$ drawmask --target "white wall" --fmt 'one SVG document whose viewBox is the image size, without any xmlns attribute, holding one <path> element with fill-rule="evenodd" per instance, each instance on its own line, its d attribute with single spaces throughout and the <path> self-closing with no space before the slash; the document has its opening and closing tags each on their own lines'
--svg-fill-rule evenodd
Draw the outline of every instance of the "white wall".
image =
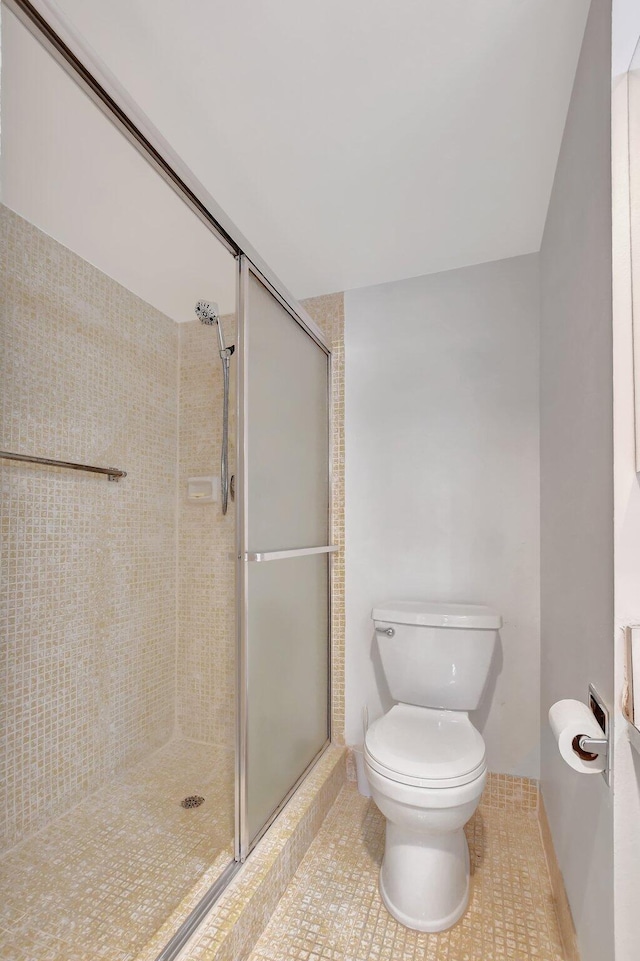
<svg viewBox="0 0 640 961">
<path fill-rule="evenodd" d="M 55 0 L 219 203 L 298 298 L 526 253 L 538 248 L 589 0 L 454 0 L 394 3 L 366 0 L 247 2 L 199 2 L 179 5 L 173 0 Z"/>
<path fill-rule="evenodd" d="M 196 299 L 218 301 L 222 315 L 235 311 L 236 264 L 226 249 L 11 12 L 2 7 L 2 118 L 0 168 L 3 203 L 71 250 L 177 322 L 193 320 Z"/>
<path fill-rule="evenodd" d="M 504 615 L 501 644 L 484 705 L 474 719 L 485 736 L 491 770 L 538 777 L 539 592 L 538 348 L 539 311 L 537 254 L 482 265 L 349 292 L 345 296 L 346 431 L 346 586 L 347 608 L 346 669 L 346 739 L 351 745 L 362 740 L 360 717 L 365 702 L 373 718 L 390 706 L 376 653 L 370 613 L 373 605 L 386 598 L 424 598 L 488 603 Z"/>
<path fill-rule="evenodd" d="M 629 0 L 613 0 L 612 190 L 613 198 L 613 321 L 614 367 L 615 618 L 616 632 L 615 682 L 614 821 L 614 884 L 616 961 L 637 961 L 640 938 L 640 919 L 638 915 L 638 895 L 640 884 L 640 760 L 629 745 L 625 721 L 620 710 L 620 697 L 624 683 L 624 659 L 623 626 L 640 623 L 640 483 L 635 469 L 633 351 L 629 184 L 628 91 L 626 72 L 640 34 L 640 5 Z M 628 81 L 636 87 L 632 92 L 633 153 L 636 157 L 640 140 L 640 76 L 635 69 Z M 635 188 L 634 235 L 640 230 L 640 208 Z M 634 263 L 634 275 L 638 276 L 639 265 Z M 639 66 L 637 54 L 633 66 Z"/>
<path fill-rule="evenodd" d="M 614 958 L 613 909 L 613 810 L 611 793 L 601 776 L 586 777 L 575 773 L 562 761 L 548 726 L 547 713 L 554 700 L 569 697 L 586 701 L 589 681 L 594 683 L 611 708 L 613 704 L 613 454 L 611 291 L 610 97 L 611 3 L 599 0 L 591 5 L 571 100 L 540 255 L 541 297 L 541 723 L 541 785 L 554 843 L 575 922 L 582 961 L 604 961 Z"/>
</svg>

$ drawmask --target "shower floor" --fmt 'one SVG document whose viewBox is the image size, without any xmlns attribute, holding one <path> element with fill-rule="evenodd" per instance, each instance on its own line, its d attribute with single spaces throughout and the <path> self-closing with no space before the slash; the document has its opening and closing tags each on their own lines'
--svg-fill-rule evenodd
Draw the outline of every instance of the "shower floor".
<svg viewBox="0 0 640 961">
<path fill-rule="evenodd" d="M 92 795 L 29 840 L 12 849 L 0 862 L 0 957 L 5 961 L 129 961 L 142 951 L 147 942 L 213 863 L 219 859 L 221 870 L 232 856 L 234 805 L 234 752 L 187 740 L 175 740 L 115 778 L 113 783 Z M 200 807 L 185 809 L 179 803 L 188 795 L 201 795 L 206 799 Z"/>
</svg>

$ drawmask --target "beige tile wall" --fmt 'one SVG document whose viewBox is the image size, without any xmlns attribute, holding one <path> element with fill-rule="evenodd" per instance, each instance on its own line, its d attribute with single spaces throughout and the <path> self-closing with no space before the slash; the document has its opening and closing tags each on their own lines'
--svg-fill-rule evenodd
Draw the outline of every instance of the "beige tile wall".
<svg viewBox="0 0 640 961">
<path fill-rule="evenodd" d="M 9 210 L 0 207 L 1 314 L 0 443 L 3 449 L 126 469 L 128 476 L 116 484 L 99 475 L 1 461 L 2 676 L 5 687 L 1 698 L 2 818 L 0 850 L 27 836 L 106 781 L 111 773 L 167 741 L 174 727 L 176 609 L 175 521 L 178 325 Z"/>
<path fill-rule="evenodd" d="M 333 543 L 341 548 L 333 557 L 332 592 L 333 601 L 332 616 L 332 741 L 337 744 L 344 745 L 345 705 L 344 699 L 345 653 L 345 580 L 344 553 L 345 547 L 344 498 L 345 458 L 344 427 L 344 293 L 335 293 L 302 301 L 304 307 L 326 336 L 332 349 L 333 480 L 332 491 Z"/>
<path fill-rule="evenodd" d="M 179 457 L 178 482 L 178 612 L 177 713 L 178 727 L 183 736 L 230 748 L 235 744 L 235 566 L 232 556 L 235 551 L 235 503 L 229 498 L 227 516 L 222 515 L 220 503 L 196 504 L 185 499 L 188 476 L 220 476 L 220 457 L 222 430 L 223 381 L 216 329 L 196 321 L 180 324 Z M 229 447 L 230 474 L 235 472 L 235 364 L 232 360 L 230 384 Z M 222 317 L 225 344 L 234 344 L 236 337 L 235 316 Z"/>
</svg>

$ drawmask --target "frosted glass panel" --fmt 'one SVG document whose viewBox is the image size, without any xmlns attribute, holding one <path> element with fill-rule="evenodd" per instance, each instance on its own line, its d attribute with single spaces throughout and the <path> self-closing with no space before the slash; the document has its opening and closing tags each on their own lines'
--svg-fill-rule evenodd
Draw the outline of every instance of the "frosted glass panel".
<svg viewBox="0 0 640 961">
<path fill-rule="evenodd" d="M 327 355 L 251 273 L 249 277 L 247 322 L 247 383 L 248 453 L 247 457 L 248 505 L 248 551 L 264 551 L 326 545 L 328 541 L 328 438 Z"/>
<path fill-rule="evenodd" d="M 328 735 L 328 555 L 312 555 L 292 559 L 249 564 L 248 581 L 249 598 L 248 641 L 249 694 L 248 701 L 248 821 L 250 838 L 254 837 L 323 745 Z"/>
<path fill-rule="evenodd" d="M 329 641 L 329 558 L 326 553 L 256 560 L 256 555 L 322 547 L 329 545 L 329 466 L 328 355 L 254 275 L 245 261 L 243 328 L 245 454 L 244 459 L 245 522 L 243 540 L 244 623 L 246 687 L 246 821 L 248 841 L 256 837 L 328 739 Z"/>
</svg>

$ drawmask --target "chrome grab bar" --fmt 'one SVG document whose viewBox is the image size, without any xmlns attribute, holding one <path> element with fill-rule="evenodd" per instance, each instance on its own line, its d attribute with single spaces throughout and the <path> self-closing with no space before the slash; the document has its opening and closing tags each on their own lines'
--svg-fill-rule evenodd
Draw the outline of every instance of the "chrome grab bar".
<svg viewBox="0 0 640 961">
<path fill-rule="evenodd" d="M 0 451 L 0 458 L 49 466 L 61 467 L 70 469 L 104 474 L 108 475 L 108 480 L 117 482 L 119 478 L 127 476 L 127 472 L 120 469 L 99 467 L 73 462 L 21 454 L 4 451 Z"/>
<path fill-rule="evenodd" d="M 328 546 L 264 552 L 250 552 L 245 555 L 245 559 L 249 562 L 261 562 L 293 558 L 318 554 L 326 554 L 335 552 L 339 549 L 336 545 Z"/>
</svg>

